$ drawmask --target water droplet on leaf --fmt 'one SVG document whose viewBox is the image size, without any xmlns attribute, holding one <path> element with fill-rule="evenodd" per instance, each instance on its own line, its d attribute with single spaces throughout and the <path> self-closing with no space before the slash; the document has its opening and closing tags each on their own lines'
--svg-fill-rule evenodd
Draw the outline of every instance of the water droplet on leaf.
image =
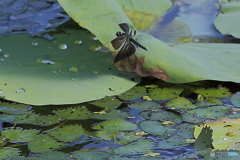
<svg viewBox="0 0 240 160">
<path fill-rule="evenodd" d="M 4 55 L 3 53 L 3 57 L 7 58 L 11 55 L 5 53 Z"/>
<path fill-rule="evenodd" d="M 73 72 L 77 72 L 78 70 L 78 68 L 76 67 L 71 67 L 70 66 L 69 71 Z"/>
<path fill-rule="evenodd" d="M 98 40 L 98 38 L 94 36 L 90 36 L 89 39 L 92 40 Z"/>
<path fill-rule="evenodd" d="M 65 44 L 61 44 L 57 47 L 60 49 L 67 49 L 67 45 Z"/>
<path fill-rule="evenodd" d="M 33 45 L 36 46 L 38 45 L 38 42 L 34 41 L 30 43 Z"/>
<path fill-rule="evenodd" d="M 16 89 L 16 93 L 22 94 L 26 92 L 25 89 L 21 88 L 20 87 L 17 91 Z"/>
<path fill-rule="evenodd" d="M 91 45 L 89 48 L 90 51 L 98 51 L 102 48 L 101 45 Z"/>
<path fill-rule="evenodd" d="M 91 73 L 98 74 L 98 71 L 91 71 L 93 72 Z"/>
<path fill-rule="evenodd" d="M 4 93 L 2 92 L 4 91 L 0 90 L 0 94 Z"/>
<path fill-rule="evenodd" d="M 82 44 L 82 41 L 81 40 L 78 40 L 74 41 L 74 44 Z"/>
</svg>

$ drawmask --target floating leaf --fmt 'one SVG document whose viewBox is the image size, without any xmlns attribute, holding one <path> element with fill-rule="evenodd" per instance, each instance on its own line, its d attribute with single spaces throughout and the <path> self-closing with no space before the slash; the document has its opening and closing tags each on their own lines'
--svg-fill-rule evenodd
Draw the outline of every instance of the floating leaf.
<svg viewBox="0 0 240 160">
<path fill-rule="evenodd" d="M 111 110 L 107 109 L 106 110 L 105 114 L 100 114 L 96 113 L 89 118 L 97 119 L 108 120 L 120 118 L 127 118 L 128 116 L 129 115 L 125 112 L 120 111 L 120 110 L 115 109 Z"/>
<path fill-rule="evenodd" d="M 192 104 L 190 101 L 185 98 L 181 97 L 179 97 L 174 99 L 173 99 L 169 101 L 166 105 L 166 107 L 170 108 L 171 109 L 184 109 L 188 110 L 191 109 L 195 109 L 196 107 L 196 105 Z"/>
<path fill-rule="evenodd" d="M 142 137 L 138 136 L 137 136 L 133 133 L 135 132 L 120 132 L 120 133 L 117 137 L 117 141 L 115 141 L 116 143 L 121 144 L 126 144 L 136 140 Z"/>
<path fill-rule="evenodd" d="M 29 107 L 29 106 L 21 104 L 14 104 L 4 103 L 0 103 L 0 111 L 8 114 L 22 114 L 28 111 Z"/>
<path fill-rule="evenodd" d="M 81 127 L 83 126 L 74 125 L 70 125 L 68 126 L 64 126 L 64 127 L 51 130 L 47 131 L 46 133 L 53 137 L 54 138 L 60 141 L 66 142 L 70 142 L 75 140 L 79 138 L 83 135 L 85 130 Z"/>
<path fill-rule="evenodd" d="M 79 160 L 86 160 L 84 159 L 89 160 L 87 159 L 91 160 L 89 159 L 93 160 L 102 159 L 107 159 L 110 155 L 109 153 L 103 152 L 92 151 L 90 152 L 86 152 L 74 151 L 76 152 L 72 152 L 72 156 L 73 154 L 72 158 L 80 159 L 79 158 L 81 159 Z"/>
<path fill-rule="evenodd" d="M 169 87 L 167 88 L 154 88 L 149 90 L 149 95 L 153 100 L 162 101 L 160 100 L 165 100 L 177 97 L 180 95 L 183 90 L 183 88 L 173 87 Z"/>
<path fill-rule="evenodd" d="M 9 157 L 19 155 L 20 150 L 19 149 L 9 148 L 0 148 L 1 158 L 0 156 L 1 159 L 5 159 Z"/>
<path fill-rule="evenodd" d="M 215 25 L 216 27 L 221 33 L 226 34 L 230 34 L 237 38 L 240 38 L 239 30 L 240 26 L 238 22 L 239 21 L 240 11 L 240 2 L 238 1 L 239 2 L 234 1 L 230 1 L 230 2 L 223 5 L 222 4 L 221 10 L 218 15 L 216 19 L 215 20 Z"/>
<path fill-rule="evenodd" d="M 167 130 L 171 128 L 170 126 L 165 126 L 160 123 L 161 122 L 156 121 L 144 120 L 146 121 L 141 121 L 140 123 L 140 127 L 143 131 L 153 135 L 163 135 L 163 133 L 167 131 Z"/>
<path fill-rule="evenodd" d="M 115 119 L 113 120 L 105 121 L 94 126 L 91 128 L 98 130 L 112 131 L 127 130 L 133 130 L 137 129 L 137 125 L 126 121 L 122 119 Z"/>
<path fill-rule="evenodd" d="M 141 154 L 145 154 L 153 151 L 154 143 L 153 144 L 152 140 L 148 139 L 143 139 L 143 140 L 135 142 L 133 142 L 124 146 L 118 148 L 113 151 L 117 154 L 128 155 Z"/>
<path fill-rule="evenodd" d="M 229 150 L 231 149 L 240 151 L 240 144 L 236 142 L 239 142 L 240 140 L 240 136 L 239 138 L 240 132 L 240 119 L 231 119 L 224 117 L 221 118 L 213 121 L 209 121 L 204 125 L 200 126 L 196 126 L 195 128 L 194 135 L 196 139 L 199 135 L 203 127 L 208 126 L 213 130 L 212 136 L 213 142 L 212 144 L 215 149 L 222 150 Z"/>
<path fill-rule="evenodd" d="M 54 139 L 47 135 L 39 135 L 37 136 L 33 139 L 34 140 L 29 141 L 28 145 L 28 149 L 32 152 L 36 153 L 41 152 L 47 151 L 59 148 L 67 144 L 59 142 L 58 141 Z"/>
<path fill-rule="evenodd" d="M 80 106 L 75 108 L 70 108 L 61 110 L 57 110 L 53 112 L 56 114 L 56 115 L 65 119 L 72 120 L 78 120 L 85 119 L 89 119 L 89 117 L 91 114 L 91 112 L 84 106 Z"/>
<path fill-rule="evenodd" d="M 204 106 L 219 105 L 223 105 L 223 103 L 220 99 L 211 97 L 205 97 L 201 100 L 198 100 L 197 105 L 198 106 Z"/>
<path fill-rule="evenodd" d="M 203 127 L 200 133 L 195 142 L 194 147 L 195 149 L 199 150 L 208 149 L 206 148 L 211 148 L 212 142 L 213 142 L 212 138 L 212 134 L 213 130 L 209 127 L 205 126 L 206 127 Z"/>
<path fill-rule="evenodd" d="M 22 130 L 22 128 L 15 128 L 17 129 L 12 128 L 11 129 L 7 129 L 2 131 L 2 136 L 7 139 L 11 141 L 9 142 L 19 143 L 24 142 L 28 142 L 36 137 L 36 136 L 39 132 L 39 130 Z"/>
<path fill-rule="evenodd" d="M 231 103 L 236 107 L 240 108 L 240 92 L 238 92 L 234 94 L 230 99 Z"/>
<path fill-rule="evenodd" d="M 87 38 L 93 34 L 86 34 L 85 30 L 77 29 L 69 29 L 64 31 L 68 34 L 57 34 L 55 41 L 48 41 L 41 38 L 31 38 L 23 34 L 10 35 L 0 39 L 1 47 L 3 53 L 8 53 L 10 56 L 6 58 L 0 63 L 1 71 L 0 77 L 1 81 L 0 88 L 2 91 L 1 96 L 5 96 L 5 99 L 28 104 L 40 105 L 53 104 L 71 104 L 89 101 L 102 98 L 107 95 L 110 96 L 119 94 L 131 88 L 139 82 L 139 79 L 136 74 L 121 72 L 111 65 L 111 58 L 108 53 L 100 52 L 93 52 L 88 49 L 89 46 L 93 44 L 100 44 L 96 41 L 92 41 Z M 74 44 L 74 41 L 81 38 L 84 43 L 81 45 Z M 65 49 L 59 49 L 58 46 L 63 43 L 68 47 Z M 33 41 L 38 42 L 38 45 L 32 45 Z M 11 44 L 17 44 L 14 48 Z M 99 74 L 93 74 L 95 70 Z M 100 91 L 102 92 L 96 92 L 96 90 Z M 70 68 L 76 68 L 73 70 Z"/>
<path fill-rule="evenodd" d="M 38 159 L 45 160 L 51 160 L 49 159 L 54 160 L 64 160 L 62 159 L 67 160 L 71 160 L 71 157 L 66 155 L 67 154 L 60 152 L 56 151 L 52 151 L 50 152 L 45 152 L 40 154 L 38 158 L 37 156 Z"/>
<path fill-rule="evenodd" d="M 225 88 L 219 88 L 221 89 L 213 88 L 207 88 L 209 89 L 202 88 L 198 88 L 200 89 L 196 89 L 194 92 L 201 95 L 205 97 L 229 97 L 231 93 L 230 94 L 229 89 Z"/>
<path fill-rule="evenodd" d="M 229 106 L 212 106 L 214 107 L 210 107 L 201 109 L 197 109 L 189 111 L 185 112 L 187 113 L 182 114 L 182 117 L 183 121 L 191 123 L 193 123 L 195 122 L 192 122 L 192 118 L 190 117 L 194 117 L 194 119 L 204 120 L 209 119 L 216 119 L 221 117 L 225 115 L 230 111 L 231 107 Z"/>
<path fill-rule="evenodd" d="M 131 108 L 133 109 L 140 110 L 153 110 L 162 108 L 163 107 L 159 104 L 152 101 L 144 101 L 140 103 L 134 103 L 127 106 Z"/>
<path fill-rule="evenodd" d="M 180 138 L 182 137 L 177 137 L 176 136 L 172 137 L 166 140 L 160 141 L 158 142 L 157 147 L 159 149 L 171 149 L 184 146 L 188 145 L 189 143 L 185 141 L 185 139 Z"/>
<path fill-rule="evenodd" d="M 40 116 L 39 117 L 39 114 L 36 118 L 36 125 L 44 126 L 48 126 L 56 124 L 64 120 L 63 118 L 55 115 Z"/>
<path fill-rule="evenodd" d="M 167 111 L 161 110 L 156 112 L 150 111 L 145 111 L 140 113 L 140 115 L 146 119 L 153 120 L 158 120 L 159 122 L 159 119 L 162 123 L 166 121 L 171 121 L 171 122 L 176 124 L 177 123 L 181 123 L 182 121 L 181 116 L 178 115 L 174 113 Z"/>
<path fill-rule="evenodd" d="M 141 86 L 136 86 L 138 87 L 134 87 L 118 96 L 119 98 L 124 100 L 127 101 L 132 101 L 140 98 L 146 95 L 146 88 Z"/>
<path fill-rule="evenodd" d="M 122 102 L 119 100 L 113 97 L 106 97 L 100 100 L 97 100 L 93 102 L 91 102 L 89 103 L 103 108 L 116 108 L 120 106 Z"/>
</svg>

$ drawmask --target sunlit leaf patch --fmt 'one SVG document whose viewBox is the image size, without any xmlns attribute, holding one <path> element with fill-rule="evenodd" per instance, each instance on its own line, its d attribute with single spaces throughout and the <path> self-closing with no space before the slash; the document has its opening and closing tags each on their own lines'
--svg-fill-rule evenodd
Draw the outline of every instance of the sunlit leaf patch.
<svg viewBox="0 0 240 160">
<path fill-rule="evenodd" d="M 229 97 L 231 93 L 230 93 L 228 88 L 222 87 L 221 88 L 217 89 L 219 88 L 209 88 L 207 89 L 203 88 L 199 88 L 194 91 L 196 93 L 201 95 L 205 97 Z"/>
</svg>

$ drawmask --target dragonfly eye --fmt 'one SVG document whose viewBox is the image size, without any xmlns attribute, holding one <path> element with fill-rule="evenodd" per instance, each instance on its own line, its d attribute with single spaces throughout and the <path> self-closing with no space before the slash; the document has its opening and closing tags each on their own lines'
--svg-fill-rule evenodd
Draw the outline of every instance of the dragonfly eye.
<svg viewBox="0 0 240 160">
<path fill-rule="evenodd" d="M 118 31 L 117 33 L 116 31 L 116 35 L 117 37 L 121 36 L 122 33 Z"/>
</svg>

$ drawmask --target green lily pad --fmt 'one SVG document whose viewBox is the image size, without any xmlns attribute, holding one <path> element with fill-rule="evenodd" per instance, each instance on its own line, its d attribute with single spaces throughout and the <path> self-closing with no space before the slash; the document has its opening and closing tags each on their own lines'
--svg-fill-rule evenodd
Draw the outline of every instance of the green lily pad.
<svg viewBox="0 0 240 160">
<path fill-rule="evenodd" d="M 145 154 L 153 151 L 153 148 L 155 144 L 154 144 L 152 140 L 148 139 L 143 139 L 145 140 L 136 141 L 138 142 L 133 142 L 124 146 L 118 148 L 113 151 L 117 154 L 126 155 L 142 154 Z"/>
<path fill-rule="evenodd" d="M 146 121 L 141 121 L 140 124 L 140 128 L 144 131 L 150 134 L 155 135 L 163 135 L 163 133 L 167 131 L 167 130 L 171 128 L 171 126 L 167 126 L 160 123 L 161 122 L 156 121 L 144 120 Z"/>
<path fill-rule="evenodd" d="M 129 115 L 125 112 L 123 112 L 119 110 L 113 109 L 114 110 L 105 109 L 107 110 L 103 110 L 99 112 L 94 112 L 94 114 L 90 116 L 90 118 L 95 119 L 109 120 L 113 119 L 122 118 L 127 118 Z"/>
<path fill-rule="evenodd" d="M 19 149 L 9 148 L 0 148 L 1 158 L 1 159 L 5 159 L 9 157 L 19 155 L 20 150 Z"/>
<path fill-rule="evenodd" d="M 165 122 L 169 121 L 170 123 L 177 124 L 182 122 L 181 116 L 178 115 L 174 113 L 167 111 L 161 110 L 156 112 L 152 111 L 145 111 L 140 113 L 140 115 L 146 119 L 159 121 L 164 122 Z"/>
<path fill-rule="evenodd" d="M 17 156 L 13 156 L 15 157 L 10 157 L 5 160 L 36 160 L 36 157 L 31 157 Z"/>
<path fill-rule="evenodd" d="M 124 100 L 127 101 L 132 101 L 140 98 L 147 94 L 146 92 L 146 88 L 141 86 L 136 86 L 138 87 L 133 87 L 133 88 L 125 92 L 118 96 L 119 98 Z"/>
<path fill-rule="evenodd" d="M 176 45 L 171 47 L 148 34 L 137 31 L 137 34 L 133 38 L 148 49 L 146 51 L 138 48 L 134 56 L 129 59 L 122 61 L 115 65 L 121 70 L 126 71 L 133 71 L 142 76 L 152 76 L 169 82 L 178 83 L 183 83 L 204 80 L 214 80 L 239 82 L 240 78 L 238 66 L 239 64 L 238 60 L 240 47 L 238 44 L 199 43 L 195 44 L 192 43 Z M 151 19 L 150 23 L 144 25 L 146 27 L 137 27 L 143 25 L 142 20 L 151 17 L 151 13 L 162 14 L 162 3 L 171 2 L 169 1 L 162 1 L 150 3 L 140 6 L 138 1 L 131 1 L 127 3 L 125 1 L 121 1 L 120 5 L 115 0 L 106 2 L 102 0 L 103 1 L 94 2 L 90 1 L 86 2 L 74 0 L 70 1 L 59 0 L 59 2 L 68 14 L 79 24 L 88 29 L 97 36 L 102 43 L 112 50 L 111 44 L 105 44 L 116 38 L 115 33 L 120 30 L 119 23 L 125 23 L 129 24 L 131 28 L 143 29 L 148 29 L 152 27 L 156 21 L 158 21 L 159 17 Z M 129 12 L 134 19 L 134 12 L 138 5 L 138 12 L 143 13 L 135 15 L 142 15 L 142 19 L 130 22 L 129 17 L 128 19 L 129 14 L 125 14 L 125 10 Z M 99 12 L 91 12 L 96 9 Z M 165 9 L 170 9 L 164 5 Z"/>
<path fill-rule="evenodd" d="M 56 39 L 52 41 L 48 41 L 40 38 L 30 38 L 23 34 L 11 35 L 0 39 L 0 47 L 2 51 L 0 56 L 1 60 L 1 74 L 0 96 L 5 98 L 5 99 L 28 104 L 40 105 L 53 104 L 73 104 L 102 98 L 107 95 L 110 96 L 122 93 L 137 84 L 139 80 L 135 74 L 121 72 L 111 65 L 111 58 L 108 53 L 90 51 L 89 47 L 94 44 L 99 44 L 99 42 L 88 39 L 93 34 L 88 34 L 84 31 L 79 29 L 68 29 L 65 34 L 60 34 L 56 35 Z M 81 40 L 83 44 L 77 44 L 73 42 Z M 136 78 L 133 80 L 129 80 L 129 78 Z M 14 48 L 11 44 L 15 44 Z"/>
<path fill-rule="evenodd" d="M 203 127 L 200 133 L 195 142 L 194 147 L 195 149 L 199 150 L 208 149 L 206 148 L 211 148 L 212 142 L 213 142 L 212 137 L 213 130 L 209 127 L 205 126 L 206 127 Z"/>
<path fill-rule="evenodd" d="M 64 127 L 51 130 L 47 131 L 46 133 L 53 137 L 54 138 L 60 141 L 66 142 L 70 142 L 75 140 L 79 138 L 83 135 L 85 130 L 81 127 L 83 126 L 74 125 L 70 125 L 68 126 L 64 126 Z"/>
<path fill-rule="evenodd" d="M 157 147 L 157 148 L 162 149 L 171 149 L 184 146 L 188 145 L 190 143 L 188 143 L 183 139 L 179 137 L 173 136 L 175 137 L 172 137 L 166 140 L 160 141 L 158 142 Z"/>
<path fill-rule="evenodd" d="M 183 90 L 183 88 L 171 87 L 167 87 L 169 88 L 158 88 L 150 89 L 149 92 L 149 96 L 154 100 L 155 100 L 159 101 L 164 100 L 175 98 L 179 96 Z"/>
<path fill-rule="evenodd" d="M 197 105 L 198 106 L 204 106 L 219 105 L 223 105 L 224 104 L 220 99 L 212 97 L 201 97 L 203 98 L 199 100 L 198 98 Z"/>
<path fill-rule="evenodd" d="M 205 97 L 229 97 L 231 93 L 230 94 L 229 89 L 225 88 L 215 89 L 217 88 L 207 88 L 209 89 L 202 88 L 198 88 L 200 89 L 196 89 L 194 92 L 201 95 Z"/>
<path fill-rule="evenodd" d="M 191 123 L 197 122 L 195 121 L 199 119 L 200 123 L 202 120 L 211 119 L 217 119 L 225 115 L 230 111 L 231 107 L 229 106 L 214 106 L 210 107 L 201 109 L 197 109 L 188 111 L 186 113 L 182 114 L 182 117 L 183 121 Z M 191 117 L 194 117 L 194 119 L 197 119 L 193 121 L 193 118 Z"/>
<path fill-rule="evenodd" d="M 57 110 L 53 112 L 56 114 L 56 115 L 65 119 L 72 120 L 78 120 L 85 119 L 89 119 L 89 118 L 92 113 L 84 106 L 80 106 L 75 108 L 70 108 L 61 110 Z"/>
<path fill-rule="evenodd" d="M 79 160 L 86 160 L 84 159 L 88 160 L 87 159 L 91 160 L 100 159 L 105 159 L 109 157 L 110 155 L 109 153 L 103 152 L 94 151 L 88 152 L 84 152 L 74 151 L 76 152 L 72 152 L 72 158 Z"/>
<path fill-rule="evenodd" d="M 24 142 L 28 142 L 36 137 L 36 136 L 39 132 L 39 130 L 24 130 L 21 128 L 18 128 L 14 129 L 7 129 L 2 131 L 2 136 L 7 139 L 11 141 L 12 142 L 17 143 Z"/>
<path fill-rule="evenodd" d="M 28 111 L 29 107 L 29 106 L 21 104 L 14 104 L 4 103 L 0 103 L 0 111 L 8 114 L 22 114 Z"/>
<path fill-rule="evenodd" d="M 93 101 L 95 102 L 90 102 L 90 104 L 96 105 L 96 106 L 104 108 L 118 108 L 122 103 L 121 101 L 113 97 L 106 97 L 104 98 L 99 100 Z"/>
<path fill-rule="evenodd" d="M 130 122 L 128 122 L 123 119 L 115 119 L 113 120 L 105 121 L 94 126 L 91 128 L 98 130 L 112 131 L 127 130 L 133 130 L 137 129 L 137 125 Z"/>
<path fill-rule="evenodd" d="M 240 92 L 238 92 L 234 94 L 230 99 L 231 103 L 235 106 L 233 107 L 237 107 L 240 108 Z"/>
<path fill-rule="evenodd" d="M 59 148 L 67 144 L 60 142 L 59 142 L 56 140 L 47 135 L 39 135 L 37 136 L 33 139 L 34 140 L 29 141 L 28 145 L 28 149 L 32 152 L 37 153 L 51 150 Z"/>
<path fill-rule="evenodd" d="M 40 155 L 38 155 L 40 156 L 36 158 L 43 160 L 50 160 L 48 159 L 55 160 L 64 160 L 62 159 L 67 160 L 71 160 L 70 156 L 67 156 L 65 153 L 54 151 L 50 152 L 45 152 Z"/>
<path fill-rule="evenodd" d="M 127 106 L 133 109 L 140 110 L 154 110 L 162 108 L 163 107 L 159 104 L 152 101 L 145 101 L 138 103 L 134 103 Z"/>
<path fill-rule="evenodd" d="M 197 107 L 196 105 L 191 103 L 190 101 L 185 98 L 181 97 L 180 97 L 173 99 L 169 101 L 166 105 L 166 107 L 170 108 L 171 109 L 184 109 L 188 110 L 197 108 Z"/>
<path fill-rule="evenodd" d="M 230 1 L 230 2 L 223 5 L 222 4 L 221 10 L 216 19 L 215 20 L 215 25 L 216 27 L 221 33 L 226 34 L 230 34 L 235 37 L 238 38 L 240 38 L 240 31 L 239 33 L 240 24 L 238 23 L 240 19 L 240 2 L 238 1 Z"/>
</svg>

